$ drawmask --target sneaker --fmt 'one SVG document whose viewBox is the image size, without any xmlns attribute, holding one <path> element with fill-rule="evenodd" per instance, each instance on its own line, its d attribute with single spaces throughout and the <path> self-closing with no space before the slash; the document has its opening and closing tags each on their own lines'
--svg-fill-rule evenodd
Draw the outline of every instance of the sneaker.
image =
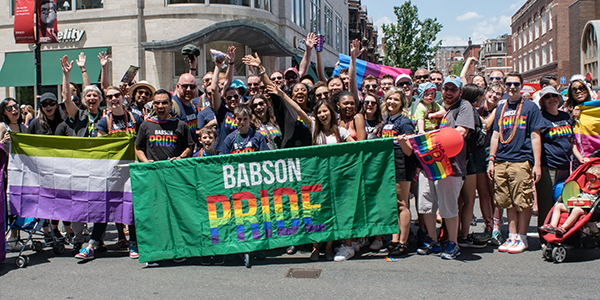
<svg viewBox="0 0 600 300">
<path fill-rule="evenodd" d="M 358 240 L 359 248 L 361 248 L 361 249 L 370 245 L 369 240 L 368 238 L 359 238 Z"/>
<path fill-rule="evenodd" d="M 378 251 L 382 248 L 383 244 L 383 242 L 381 240 L 375 239 L 371 244 L 369 247 L 369 249 L 374 251 Z"/>
<path fill-rule="evenodd" d="M 129 247 L 129 257 L 132 259 L 138 259 L 139 257 L 138 251 L 137 249 L 137 245 L 133 244 L 130 244 Z"/>
<path fill-rule="evenodd" d="M 213 261 L 213 257 L 211 256 L 202 256 L 201 258 L 200 256 L 200 261 L 201 265 L 211 265 Z"/>
<path fill-rule="evenodd" d="M 433 240 L 432 239 L 428 237 L 426 242 L 421 247 L 417 249 L 417 253 L 421 255 L 438 254 L 442 251 L 439 243 L 437 242 L 433 242 Z"/>
<path fill-rule="evenodd" d="M 418 245 L 421 245 L 427 240 L 428 236 L 426 231 L 421 229 L 418 229 L 417 232 L 417 241 Z"/>
<path fill-rule="evenodd" d="M 473 237 L 473 234 L 469 234 L 466 238 L 458 237 L 458 243 L 460 247 L 473 248 L 483 248 L 488 244 L 485 242 L 481 242 L 477 240 Z"/>
<path fill-rule="evenodd" d="M 342 245 L 337 252 L 334 257 L 334 261 L 338 262 L 347 260 L 353 257 L 355 253 L 355 251 L 353 247 L 349 247 L 345 245 Z"/>
<path fill-rule="evenodd" d="M 501 252 L 507 252 L 509 248 L 511 248 L 513 244 L 516 241 L 513 239 L 507 239 L 503 244 L 498 247 L 498 251 Z"/>
<path fill-rule="evenodd" d="M 93 249 L 89 247 L 84 247 L 86 248 L 82 248 L 76 256 L 75 254 L 75 258 L 79 259 L 88 260 L 94 259 L 94 251 Z"/>
<path fill-rule="evenodd" d="M 353 248 L 355 252 L 359 252 L 360 250 L 360 246 L 358 242 L 351 242 L 352 248 Z"/>
<path fill-rule="evenodd" d="M 503 244 L 503 239 L 500 231 L 494 231 L 493 230 L 491 239 L 488 241 L 489 243 L 496 246 L 501 246 L 499 245 Z"/>
<path fill-rule="evenodd" d="M 446 244 L 446 247 L 444 251 L 441 255 L 441 258 L 444 259 L 454 259 L 458 256 L 460 255 L 460 250 L 459 246 L 455 243 L 451 241 Z"/>
<path fill-rule="evenodd" d="M 146 267 L 158 267 L 159 265 L 159 263 L 157 262 L 146 262 Z"/>
<path fill-rule="evenodd" d="M 518 240 L 515 240 L 510 248 L 508 248 L 507 252 L 513 254 L 521 253 L 527 249 L 527 245 L 520 239 L 516 239 Z"/>
<path fill-rule="evenodd" d="M 481 233 L 473 235 L 474 239 L 480 242 L 486 243 L 490 241 L 492 238 L 492 232 L 488 229 L 486 228 L 483 233 Z"/>
</svg>

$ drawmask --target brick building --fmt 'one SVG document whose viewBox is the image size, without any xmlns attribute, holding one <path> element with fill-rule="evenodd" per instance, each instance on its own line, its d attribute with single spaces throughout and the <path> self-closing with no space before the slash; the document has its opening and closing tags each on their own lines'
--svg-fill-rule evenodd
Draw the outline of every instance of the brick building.
<svg viewBox="0 0 600 300">
<path fill-rule="evenodd" d="M 471 77 L 478 75 L 483 75 L 484 68 L 485 64 L 481 63 L 483 58 L 482 56 L 481 45 L 476 44 L 472 44 L 470 37 L 469 39 L 467 48 L 463 52 L 464 61 L 466 62 L 469 57 L 474 57 L 478 60 L 467 67 L 467 80 L 471 83 Z"/>
<path fill-rule="evenodd" d="M 348 18 L 349 28 L 348 32 L 349 36 L 348 44 L 355 39 L 359 39 L 365 49 L 365 51 L 360 58 L 369 62 L 377 63 L 379 60 L 377 49 L 377 40 L 378 36 L 377 29 L 373 24 L 372 18 L 368 17 L 367 6 L 361 4 L 361 0 L 348 0 Z"/>
<path fill-rule="evenodd" d="M 437 51 L 434 60 L 436 69 L 440 71 L 445 75 L 449 75 L 452 71 L 452 66 L 463 60 L 463 53 L 467 47 L 465 46 L 440 46 Z"/>
<path fill-rule="evenodd" d="M 525 81 L 536 83 L 543 74 L 553 74 L 559 77 L 569 77 L 572 73 L 571 67 L 570 44 L 569 6 L 574 0 L 528 0 L 512 17 L 511 21 L 513 52 L 513 69 L 523 74 Z"/>
<path fill-rule="evenodd" d="M 498 38 L 486 40 L 481 48 L 479 61 L 482 66 L 483 73 L 487 79 L 492 71 L 500 70 L 505 74 L 511 72 L 513 69 L 513 65 L 512 54 L 513 50 L 512 39 L 506 35 Z"/>
<path fill-rule="evenodd" d="M 597 86 L 600 76 L 598 66 L 599 59 L 598 50 L 598 32 L 600 29 L 600 2 L 592 0 L 579 0 L 572 3 L 569 7 L 569 27 L 571 32 L 570 39 L 571 75 L 580 73 L 584 75 L 588 73 L 592 74 L 592 84 Z"/>
</svg>

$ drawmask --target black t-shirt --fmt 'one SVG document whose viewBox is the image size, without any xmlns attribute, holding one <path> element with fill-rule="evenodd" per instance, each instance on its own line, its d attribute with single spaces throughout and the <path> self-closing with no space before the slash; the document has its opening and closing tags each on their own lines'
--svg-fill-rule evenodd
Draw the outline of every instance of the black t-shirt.
<svg viewBox="0 0 600 300">
<path fill-rule="evenodd" d="M 553 115 L 547 112 L 543 112 L 542 115 L 546 123 L 546 128 L 541 132 L 542 138 L 543 151 L 542 154 L 542 165 L 561 170 L 565 170 L 569 169 L 570 157 L 572 153 L 573 128 L 573 122 L 571 116 L 565 112 L 559 111 L 557 115 Z"/>
<path fill-rule="evenodd" d="M 136 134 L 140 126 L 143 122 L 142 118 L 136 114 L 128 112 L 124 112 L 126 114 L 118 116 L 111 113 L 104 117 L 98 122 L 97 129 L 106 133 L 122 132 L 125 131 L 131 134 Z M 112 118 L 112 125 L 110 129 L 108 127 L 108 120 Z"/>
<path fill-rule="evenodd" d="M 196 132 L 196 128 L 198 127 L 197 114 L 197 109 L 199 97 L 192 99 L 189 106 L 185 106 L 181 101 L 177 95 L 173 95 L 173 100 L 177 105 L 177 109 L 173 109 L 176 117 L 182 121 L 185 122 L 191 135 L 192 140 L 197 141 Z"/>
<path fill-rule="evenodd" d="M 74 124 L 75 126 L 73 119 L 69 118 L 67 118 L 67 119 L 59 124 L 56 129 L 54 135 L 61 136 L 75 136 L 74 129 Z"/>
<path fill-rule="evenodd" d="M 271 94 L 271 98 L 275 112 L 276 120 L 283 134 L 281 145 L 281 148 L 289 148 L 307 146 L 312 145 L 312 135 L 311 131 L 294 110 L 279 96 Z"/>
<path fill-rule="evenodd" d="M 224 142 L 225 138 L 232 132 L 236 130 L 237 126 L 234 114 L 223 104 L 221 104 L 218 111 L 215 115 L 217 120 L 217 140 L 215 144 L 215 149 L 220 149 L 220 144 Z M 210 110 L 215 111 L 211 106 Z M 223 151 L 219 153 L 224 153 Z"/>
<path fill-rule="evenodd" d="M 178 119 L 173 119 L 161 121 L 154 118 L 150 118 L 142 123 L 139 129 L 135 144 L 137 148 L 144 151 L 148 160 L 152 160 L 157 161 L 162 160 L 166 160 L 170 158 L 180 156 L 187 147 L 195 145 L 194 144 L 186 124 Z"/>
<path fill-rule="evenodd" d="M 97 125 L 102 117 L 102 111 L 99 109 L 96 115 L 92 115 L 88 110 L 84 110 L 78 109 L 78 113 L 75 119 L 74 117 L 73 136 L 86 137 L 97 137 Z"/>
<path fill-rule="evenodd" d="M 41 124 L 39 118 L 35 118 L 30 124 L 28 131 L 29 134 L 51 135 L 54 135 L 58 126 L 61 122 L 62 120 L 56 118 L 53 120 L 48 120 L 48 129 L 44 128 Z"/>
</svg>

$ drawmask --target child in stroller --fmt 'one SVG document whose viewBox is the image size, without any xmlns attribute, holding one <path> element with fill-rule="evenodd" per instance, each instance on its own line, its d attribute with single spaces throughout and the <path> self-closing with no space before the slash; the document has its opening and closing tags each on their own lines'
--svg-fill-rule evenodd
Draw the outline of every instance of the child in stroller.
<svg viewBox="0 0 600 300">
<path fill-rule="evenodd" d="M 569 216 L 563 224 L 559 226 L 560 217 L 563 212 L 568 212 L 569 208 L 565 203 L 559 202 L 554 206 L 551 220 L 549 224 L 546 224 L 540 227 L 540 231 L 553 234 L 560 236 L 564 235 L 579 218 L 581 216 L 589 212 L 591 205 L 597 200 L 600 195 L 600 166 L 591 166 L 585 173 L 585 184 L 577 198 L 572 201 L 574 205 L 570 210 Z M 563 199 L 568 201 L 570 199 Z"/>
</svg>

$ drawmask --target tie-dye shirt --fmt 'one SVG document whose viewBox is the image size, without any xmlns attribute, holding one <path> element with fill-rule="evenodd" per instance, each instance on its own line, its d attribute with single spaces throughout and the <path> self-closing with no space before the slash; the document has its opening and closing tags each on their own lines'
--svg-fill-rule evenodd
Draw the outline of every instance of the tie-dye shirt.
<svg viewBox="0 0 600 300">
<path fill-rule="evenodd" d="M 496 109 L 496 113 L 493 125 L 493 131 L 501 132 L 505 141 L 509 139 L 513 126 L 517 126 L 516 132 L 512 140 L 508 144 L 503 144 L 500 140 L 498 143 L 498 149 L 496 155 L 496 161 L 501 162 L 505 161 L 514 162 L 520 162 L 529 161 L 534 164 L 533 150 L 531 140 L 531 133 L 537 130 L 545 129 L 546 125 L 538 107 L 531 101 L 521 99 L 519 102 L 514 103 L 506 102 L 500 105 Z M 516 117 L 518 104 L 520 101 L 524 101 L 520 116 Z M 505 105 L 508 105 L 503 115 L 502 113 Z"/>
</svg>

